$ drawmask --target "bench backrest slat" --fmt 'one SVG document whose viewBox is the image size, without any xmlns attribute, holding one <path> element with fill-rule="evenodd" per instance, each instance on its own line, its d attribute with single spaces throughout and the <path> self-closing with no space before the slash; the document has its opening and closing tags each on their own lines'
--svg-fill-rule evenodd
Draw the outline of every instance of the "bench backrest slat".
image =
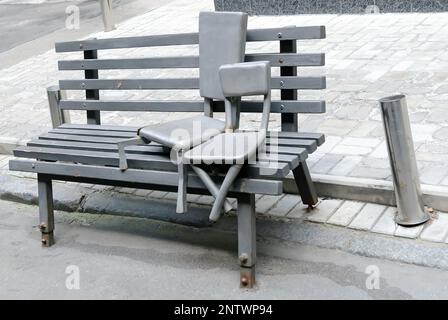
<svg viewBox="0 0 448 320">
<path fill-rule="evenodd" d="M 128 48 L 164 46 L 181 45 L 191 45 L 198 44 L 199 40 L 199 33 L 183 33 L 179 34 L 157 35 L 120 38 L 86 40 L 56 43 L 56 52 L 70 52 L 90 50 L 123 49 Z M 251 30 L 247 30 L 247 37 L 246 41 L 261 41 L 296 40 L 321 39 L 325 38 L 325 26 L 310 26 L 302 27 L 290 26 L 292 27 L 274 28 Z"/>
<path fill-rule="evenodd" d="M 100 59 L 78 60 L 68 60 L 58 61 L 59 70 L 97 70 L 120 69 L 155 69 L 178 68 L 199 68 L 199 56 L 184 56 L 182 57 L 164 57 L 144 58 L 122 59 Z M 322 66 L 326 63 L 324 54 L 293 54 L 249 54 L 245 56 L 245 62 L 264 61 L 270 61 L 271 67 L 290 66 L 298 66 L 302 67 L 311 66 Z"/>
<path fill-rule="evenodd" d="M 201 112 L 204 110 L 203 105 L 203 101 L 191 101 L 193 100 L 181 101 L 166 100 L 158 101 L 148 101 L 126 100 L 122 101 L 116 100 L 112 101 L 102 100 L 60 100 L 60 108 L 66 110 L 91 110 L 114 111 L 142 111 L 165 112 Z M 288 101 L 272 101 L 271 108 L 271 113 L 321 113 L 325 112 L 325 101 L 315 100 L 305 101 L 307 100 L 294 100 Z M 241 106 L 241 112 L 258 113 L 262 112 L 262 102 L 256 101 L 242 101 Z M 213 110 L 217 112 L 224 112 L 224 105 L 223 101 L 213 102 Z"/>
<path fill-rule="evenodd" d="M 90 79 L 82 80 L 62 80 L 58 82 L 61 90 L 86 90 L 90 89 L 107 90 L 146 90 L 199 89 L 199 78 L 160 78 L 158 79 L 106 79 L 94 80 Z M 326 81 L 325 77 L 303 77 L 286 76 L 282 77 L 271 77 L 271 89 L 309 89 L 313 90 L 321 89 L 325 89 L 326 85 Z"/>
</svg>

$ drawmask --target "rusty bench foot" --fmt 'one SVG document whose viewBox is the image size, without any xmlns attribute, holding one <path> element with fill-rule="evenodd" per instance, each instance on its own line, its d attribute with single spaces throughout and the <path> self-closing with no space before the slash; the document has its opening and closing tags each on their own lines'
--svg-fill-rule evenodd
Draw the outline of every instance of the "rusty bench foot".
<svg viewBox="0 0 448 320">
<path fill-rule="evenodd" d="M 252 288 L 255 284 L 256 245 L 256 227 L 255 204 L 255 196 L 252 194 L 240 195 L 237 199 L 238 231 L 238 248 L 240 271 L 240 288 Z"/>
<path fill-rule="evenodd" d="M 254 287 L 256 283 L 255 276 L 255 266 L 251 266 L 253 267 L 240 267 L 240 287 L 243 288 L 247 288 L 249 289 Z"/>
<path fill-rule="evenodd" d="M 43 247 L 49 247 L 53 245 L 55 243 L 54 238 L 54 233 L 52 232 L 46 233 L 42 232 L 41 235 L 41 242 Z"/>
<path fill-rule="evenodd" d="M 39 219 L 40 221 L 39 228 L 41 232 L 41 238 L 42 246 L 49 247 L 54 244 L 54 238 L 53 234 L 54 226 L 54 214 L 53 201 L 52 182 L 50 178 L 42 174 L 38 174 L 38 186 L 39 208 Z"/>
</svg>

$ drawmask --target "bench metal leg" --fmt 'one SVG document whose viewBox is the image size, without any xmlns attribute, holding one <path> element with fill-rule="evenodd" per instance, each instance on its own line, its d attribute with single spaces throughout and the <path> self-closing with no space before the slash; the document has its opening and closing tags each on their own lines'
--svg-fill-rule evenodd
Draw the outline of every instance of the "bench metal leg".
<svg viewBox="0 0 448 320">
<path fill-rule="evenodd" d="M 307 165 L 305 161 L 302 161 L 297 168 L 293 169 L 293 173 L 298 189 L 300 195 L 303 203 L 311 207 L 317 204 L 318 200 L 317 191 L 316 193 L 315 187 L 313 182 Z"/>
<path fill-rule="evenodd" d="M 53 202 L 52 181 L 48 177 L 38 174 L 38 187 L 39 209 L 39 213 L 41 237 L 42 245 L 48 247 L 54 245 L 54 237 L 53 233 L 54 229 L 54 213 Z"/>
<path fill-rule="evenodd" d="M 206 171 L 199 167 L 193 165 L 191 166 L 193 170 L 200 178 L 213 197 L 217 197 L 219 192 L 219 188 L 218 187 L 210 177 Z M 229 200 L 227 198 L 224 203 L 224 208 L 225 212 L 230 212 L 233 208 Z"/>
<path fill-rule="evenodd" d="M 227 196 L 228 191 L 237 177 L 243 166 L 243 165 L 239 164 L 231 166 L 228 171 L 219 190 L 212 208 L 209 218 L 212 221 L 217 221 L 221 214 L 222 208 Z"/>
<path fill-rule="evenodd" d="M 237 198 L 238 239 L 238 249 L 240 269 L 240 286 L 244 288 L 252 288 L 255 284 L 256 245 L 256 226 L 255 203 L 255 194 L 243 194 Z"/>
</svg>

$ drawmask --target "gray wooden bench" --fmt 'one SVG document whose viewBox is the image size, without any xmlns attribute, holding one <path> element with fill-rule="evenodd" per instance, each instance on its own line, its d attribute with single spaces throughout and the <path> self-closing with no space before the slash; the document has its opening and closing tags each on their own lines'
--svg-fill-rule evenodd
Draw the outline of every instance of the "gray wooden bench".
<svg viewBox="0 0 448 320">
<path fill-rule="evenodd" d="M 61 80 L 58 87 L 51 87 L 48 91 L 54 128 L 13 151 L 16 158 L 10 161 L 11 170 L 37 173 L 39 200 L 40 225 L 43 246 L 52 246 L 54 227 L 52 181 L 58 180 L 176 192 L 178 180 L 177 167 L 170 160 L 162 146 L 152 143 L 148 145 L 133 146 L 126 149 L 129 167 L 127 171 L 120 171 L 117 142 L 126 138 L 134 137 L 137 127 L 106 125 L 101 124 L 101 111 L 193 112 L 204 113 L 212 117 L 212 112 L 224 112 L 223 101 L 213 101 L 209 110 L 204 110 L 204 101 L 122 101 L 100 100 L 100 90 L 182 90 L 199 88 L 199 78 L 111 79 L 98 79 L 98 71 L 109 69 L 129 69 L 198 68 L 198 56 L 190 56 L 108 59 L 98 59 L 98 50 L 169 46 L 198 44 L 198 33 L 175 34 L 92 40 L 56 43 L 56 52 L 78 52 L 83 54 L 84 59 L 59 61 L 59 70 L 84 70 L 85 78 L 78 80 Z M 325 39 L 325 28 L 321 26 L 301 27 L 290 26 L 282 28 L 261 29 L 248 29 L 247 42 L 274 41 L 279 43 L 279 53 L 267 53 L 247 54 L 245 61 L 269 61 L 272 68 L 280 67 L 280 76 L 271 76 L 271 86 L 273 90 L 280 90 L 281 100 L 272 100 L 271 113 L 281 113 L 281 131 L 277 133 L 269 132 L 267 139 L 268 150 L 278 152 L 278 164 L 261 159 L 256 163 L 245 166 L 230 190 L 229 196 L 237 199 L 239 262 L 241 269 L 241 286 L 252 287 L 255 281 L 255 194 L 278 195 L 283 193 L 283 179 L 292 171 L 304 204 L 312 206 L 317 203 L 317 196 L 305 159 L 324 142 L 324 134 L 299 132 L 297 118 L 298 113 L 325 113 L 325 101 L 303 101 L 298 99 L 297 90 L 325 89 L 325 77 L 311 77 L 297 76 L 297 67 L 324 66 L 324 53 L 297 53 L 297 40 Z M 207 189 L 196 175 L 191 171 L 188 181 L 188 193 L 208 194 Z M 87 124 L 62 123 L 68 119 L 68 110 L 82 110 L 87 112 Z M 262 101 L 242 101 L 241 112 L 262 113 Z M 85 90 L 85 100 L 66 100 L 63 90 Z M 221 178 L 215 177 L 217 185 Z"/>
</svg>

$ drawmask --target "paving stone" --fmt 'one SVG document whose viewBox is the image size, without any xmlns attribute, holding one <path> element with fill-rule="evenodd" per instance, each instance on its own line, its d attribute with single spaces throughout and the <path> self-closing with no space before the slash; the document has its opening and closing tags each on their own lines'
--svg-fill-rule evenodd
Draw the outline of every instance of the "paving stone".
<svg viewBox="0 0 448 320">
<path fill-rule="evenodd" d="M 349 225 L 350 228 L 361 230 L 370 230 L 385 210 L 386 206 L 371 203 L 367 203 Z"/>
<path fill-rule="evenodd" d="M 150 197 L 153 198 L 161 199 L 165 197 L 168 193 L 169 192 L 155 190 L 150 193 Z"/>
<path fill-rule="evenodd" d="M 408 238 L 417 238 L 423 229 L 423 225 L 419 225 L 421 226 L 412 227 L 408 227 L 398 226 L 394 234 L 396 236 Z"/>
<path fill-rule="evenodd" d="M 439 212 L 437 220 L 435 219 L 425 225 L 424 229 L 420 236 L 420 239 L 429 241 L 438 242 L 443 242 L 447 236 L 448 232 L 448 214 Z"/>
<path fill-rule="evenodd" d="M 277 216 L 286 216 L 295 206 L 301 202 L 301 199 L 299 195 L 297 195 L 287 194 L 278 201 L 272 208 L 267 211 L 267 214 Z"/>
<path fill-rule="evenodd" d="M 315 222 L 326 222 L 331 215 L 339 208 L 343 202 L 342 200 L 336 199 L 324 199 L 311 211 L 307 217 L 307 220 Z"/>
<path fill-rule="evenodd" d="M 347 226 L 360 211 L 365 204 L 361 202 L 350 201 L 346 200 L 348 201 L 344 201 L 344 202 L 328 220 L 327 223 L 343 226 Z"/>
<path fill-rule="evenodd" d="M 389 235 L 393 235 L 397 227 L 397 225 L 394 220 L 396 215 L 397 210 L 396 207 L 388 207 L 384 213 L 381 216 L 377 222 L 373 227 L 371 231 L 378 233 L 386 234 Z"/>
<path fill-rule="evenodd" d="M 371 150 L 373 149 L 365 147 L 349 146 L 343 145 L 339 145 L 334 148 L 330 151 L 334 154 L 351 155 L 366 155 L 373 151 Z"/>
<path fill-rule="evenodd" d="M 304 204 L 300 201 L 287 215 L 287 218 L 290 218 L 299 219 L 303 217 L 307 214 L 308 206 Z"/>
<path fill-rule="evenodd" d="M 313 166 L 312 167 L 311 171 L 314 173 L 327 173 L 344 157 L 340 155 L 338 155 L 328 154 L 324 156 Z"/>
<path fill-rule="evenodd" d="M 361 162 L 363 158 L 360 156 L 345 156 L 342 160 L 333 167 L 329 173 L 329 174 L 334 175 L 346 176 L 347 175 Z"/>
<path fill-rule="evenodd" d="M 262 213 L 264 214 L 268 212 L 270 208 L 272 208 L 277 202 L 281 200 L 283 196 L 276 196 L 264 195 L 256 201 L 256 212 Z"/>
<path fill-rule="evenodd" d="M 446 165 L 442 166 L 433 164 L 429 164 L 431 165 L 425 166 L 422 170 L 418 170 L 420 171 L 420 177 L 421 183 L 428 184 L 438 185 L 448 173 L 448 166 Z"/>
</svg>

